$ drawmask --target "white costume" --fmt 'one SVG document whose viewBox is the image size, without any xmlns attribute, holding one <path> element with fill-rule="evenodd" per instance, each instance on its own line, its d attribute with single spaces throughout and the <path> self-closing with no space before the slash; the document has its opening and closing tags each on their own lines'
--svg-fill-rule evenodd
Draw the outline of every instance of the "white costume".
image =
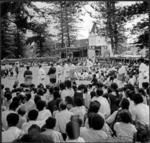
<svg viewBox="0 0 150 143">
<path fill-rule="evenodd" d="M 45 81 L 46 75 L 45 70 L 41 67 L 39 70 L 38 75 L 39 81 L 38 79 L 40 85 L 41 82 L 44 86 L 45 85 Z"/>
</svg>

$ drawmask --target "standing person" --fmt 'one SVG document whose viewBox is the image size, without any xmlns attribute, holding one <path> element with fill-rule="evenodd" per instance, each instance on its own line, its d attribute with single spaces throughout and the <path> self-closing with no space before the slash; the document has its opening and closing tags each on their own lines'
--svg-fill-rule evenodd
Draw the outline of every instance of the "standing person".
<svg viewBox="0 0 150 143">
<path fill-rule="evenodd" d="M 56 83 L 56 69 L 52 63 L 51 66 L 48 72 L 50 83 L 50 85 L 54 86 Z"/>
<path fill-rule="evenodd" d="M 28 65 L 25 72 L 24 71 L 24 75 L 25 83 L 28 85 L 30 85 L 32 81 L 32 71 L 30 71 L 30 67 Z"/>
<path fill-rule="evenodd" d="M 19 72 L 19 63 L 16 63 L 15 67 L 16 77 L 17 78 L 18 78 Z"/>
<path fill-rule="evenodd" d="M 39 65 L 38 79 L 39 84 L 41 84 L 45 85 L 45 79 L 46 75 L 45 71 L 42 67 L 42 65 Z"/>
</svg>

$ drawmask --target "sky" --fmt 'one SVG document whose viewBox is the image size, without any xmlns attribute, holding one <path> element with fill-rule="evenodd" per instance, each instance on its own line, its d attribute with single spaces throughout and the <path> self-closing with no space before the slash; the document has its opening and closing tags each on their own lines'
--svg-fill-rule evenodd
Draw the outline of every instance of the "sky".
<svg viewBox="0 0 150 143">
<path fill-rule="evenodd" d="M 88 2 L 90 3 L 86 5 L 83 9 L 83 10 L 85 13 L 85 15 L 83 16 L 81 16 L 83 20 L 84 21 L 79 23 L 76 25 L 81 27 L 81 28 L 78 32 L 77 39 L 84 39 L 88 38 L 90 30 L 91 30 L 93 23 L 94 19 L 90 17 L 88 13 L 85 12 L 85 9 L 91 12 L 93 13 L 91 14 L 95 14 L 95 11 L 91 8 L 89 4 L 92 2 Z M 134 24 L 135 24 L 141 20 L 141 17 L 137 18 L 133 20 L 128 22 L 125 27 L 129 29 L 130 29 L 132 28 Z M 117 6 L 121 6 L 122 7 L 127 5 L 131 5 L 135 3 L 136 2 L 130 1 L 122 1 L 118 3 Z M 136 35 L 131 36 L 130 32 L 129 31 L 129 30 L 126 33 L 126 34 L 128 37 L 127 43 L 128 43 L 132 42 L 131 43 L 135 40 L 133 39 L 136 38 Z M 44 2 L 34 2 L 35 5 L 40 8 L 44 7 L 48 7 L 51 5 L 49 5 Z M 50 24 L 49 29 L 52 33 L 57 33 L 55 29 L 52 27 L 55 25 L 51 25 Z M 144 16 L 146 17 L 145 14 Z"/>
</svg>

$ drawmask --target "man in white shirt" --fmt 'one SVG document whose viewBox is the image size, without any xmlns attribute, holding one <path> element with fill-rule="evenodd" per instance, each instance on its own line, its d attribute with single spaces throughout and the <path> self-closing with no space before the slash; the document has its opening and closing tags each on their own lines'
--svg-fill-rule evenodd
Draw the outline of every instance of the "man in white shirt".
<svg viewBox="0 0 150 143">
<path fill-rule="evenodd" d="M 45 85 L 46 72 L 45 71 L 42 67 L 42 65 L 39 65 L 39 73 L 38 71 L 39 84 L 41 83 L 41 84 Z"/>
<path fill-rule="evenodd" d="M 29 111 L 28 115 L 28 119 L 29 121 L 24 123 L 22 126 L 22 130 L 26 133 L 28 133 L 28 129 L 34 124 L 39 125 L 37 126 L 42 127 L 43 126 L 45 122 L 39 121 L 37 121 L 38 113 L 38 111 L 36 110 L 33 110 Z"/>
<path fill-rule="evenodd" d="M 56 113 L 55 117 L 56 119 L 56 130 L 64 134 L 66 133 L 66 124 L 70 121 L 71 117 L 73 114 L 73 113 L 67 110 L 66 105 L 64 102 L 61 102 L 59 106 L 60 110 L 60 112 Z"/>
<path fill-rule="evenodd" d="M 10 113 L 10 115 L 9 113 L 7 117 L 8 129 L 6 131 L 2 132 L 2 142 L 13 142 L 14 140 L 19 138 L 23 133 L 18 127 L 17 129 L 17 125 L 19 121 L 19 116 L 15 113 Z"/>
<path fill-rule="evenodd" d="M 149 125 L 149 106 L 143 103 L 143 100 L 142 95 L 138 94 L 135 94 L 134 98 L 133 100 L 135 105 L 133 109 L 132 108 L 131 113 L 133 121 L 137 122 L 141 122 L 140 123 L 145 125 Z"/>
<path fill-rule="evenodd" d="M 97 96 L 92 98 L 92 101 L 98 101 L 100 104 L 101 105 L 100 108 L 99 112 L 101 112 L 105 117 L 105 118 L 109 116 L 110 114 L 110 106 L 108 100 L 106 98 L 102 97 L 103 93 L 103 90 L 98 89 L 96 92 Z"/>
</svg>

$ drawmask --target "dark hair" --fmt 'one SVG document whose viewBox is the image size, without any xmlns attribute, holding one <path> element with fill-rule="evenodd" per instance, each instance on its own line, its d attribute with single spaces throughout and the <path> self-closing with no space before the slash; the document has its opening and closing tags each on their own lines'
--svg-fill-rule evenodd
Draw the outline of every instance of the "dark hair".
<svg viewBox="0 0 150 143">
<path fill-rule="evenodd" d="M 28 114 L 28 119 L 31 120 L 36 120 L 38 116 L 38 111 L 36 110 L 30 110 Z"/>
<path fill-rule="evenodd" d="M 71 122 L 67 123 L 66 128 L 66 132 L 70 140 L 71 139 L 77 139 L 80 135 L 80 128 L 78 123 L 73 121 L 69 121 Z"/>
<path fill-rule="evenodd" d="M 116 91 L 118 89 L 118 85 L 116 83 L 112 83 L 110 87 L 111 87 L 112 90 Z"/>
<path fill-rule="evenodd" d="M 60 83 L 59 88 L 60 86 L 60 90 L 64 90 L 65 88 L 65 84 L 64 83 Z"/>
<path fill-rule="evenodd" d="M 31 94 L 29 93 L 27 94 L 26 95 L 26 99 L 28 102 L 31 98 Z"/>
<path fill-rule="evenodd" d="M 135 92 L 129 89 L 127 89 L 126 92 L 126 96 L 130 98 L 132 101 L 133 99 L 133 95 L 134 97 Z"/>
<path fill-rule="evenodd" d="M 135 104 L 139 104 L 143 102 L 143 100 L 142 95 L 137 93 L 138 94 L 134 94 L 133 100 Z"/>
<path fill-rule="evenodd" d="M 104 121 L 103 117 L 102 117 L 98 114 L 94 113 L 90 113 L 88 117 L 89 127 L 94 129 L 95 130 L 101 130 L 102 129 L 104 125 Z"/>
<path fill-rule="evenodd" d="M 65 102 L 61 101 L 59 104 L 59 109 L 63 110 L 67 109 L 65 108 L 67 107 Z"/>
<path fill-rule="evenodd" d="M 24 116 L 26 112 L 26 110 L 21 108 L 21 106 L 18 110 L 18 114 L 22 116 Z"/>
<path fill-rule="evenodd" d="M 10 104 L 9 109 L 15 111 L 17 111 L 15 110 L 19 107 L 19 103 L 16 101 L 14 101 Z"/>
<path fill-rule="evenodd" d="M 65 83 L 65 87 L 70 88 L 71 88 L 71 81 L 70 80 L 66 80 Z"/>
<path fill-rule="evenodd" d="M 53 96 L 55 101 L 57 98 L 60 98 L 60 95 L 58 91 L 54 91 Z"/>
<path fill-rule="evenodd" d="M 119 115 L 120 119 L 121 122 L 126 123 L 132 123 L 132 120 L 131 115 L 129 111 L 125 109 L 125 110 L 120 111 Z"/>
<path fill-rule="evenodd" d="M 11 113 L 7 115 L 7 122 L 9 127 L 14 126 L 16 126 L 17 125 L 19 121 L 19 117 L 18 114 L 14 113 Z"/>
<path fill-rule="evenodd" d="M 28 133 L 31 134 L 33 133 L 29 133 L 32 132 L 32 130 L 37 130 L 40 134 L 41 130 L 41 129 L 38 125 L 34 124 L 30 126 L 28 130 Z M 34 131 L 34 133 L 35 133 L 35 132 Z M 35 134 L 33 134 L 33 135 L 34 135 Z"/>
<path fill-rule="evenodd" d="M 65 100 L 66 104 L 70 104 L 73 105 L 73 101 L 72 97 L 68 96 L 65 98 Z"/>
<path fill-rule="evenodd" d="M 40 111 L 42 111 L 46 105 L 46 102 L 42 100 L 39 100 L 36 105 L 36 108 Z"/>
<path fill-rule="evenodd" d="M 28 70 L 31 68 L 28 66 L 25 68 Z"/>
<path fill-rule="evenodd" d="M 138 90 L 141 95 L 146 96 L 146 93 L 143 88 L 141 88 Z"/>
<path fill-rule="evenodd" d="M 142 85 L 143 88 L 146 89 L 148 88 L 149 84 L 148 82 L 143 82 Z"/>
<path fill-rule="evenodd" d="M 4 96 L 7 100 L 8 101 L 12 99 L 12 96 L 11 92 L 5 92 Z"/>
<path fill-rule="evenodd" d="M 103 90 L 101 89 L 97 89 L 96 94 L 96 96 L 103 96 Z"/>
<path fill-rule="evenodd" d="M 39 95 L 37 95 L 34 97 L 34 101 L 36 105 L 38 101 L 42 99 L 41 98 Z"/>
<path fill-rule="evenodd" d="M 121 100 L 121 105 L 122 109 L 129 109 L 129 104 L 130 106 L 129 100 L 125 98 L 123 98 L 122 102 Z"/>
<path fill-rule="evenodd" d="M 92 112 L 97 113 L 98 113 L 98 112 L 100 108 L 100 103 L 97 101 L 93 101 L 92 103 L 91 101 L 89 108 L 88 113 Z"/>
<path fill-rule="evenodd" d="M 49 93 L 52 94 L 53 94 L 54 90 L 54 88 L 52 87 L 49 88 Z"/>
<path fill-rule="evenodd" d="M 78 98 L 74 98 L 74 104 L 77 106 L 83 106 L 84 105 L 84 101 L 82 97 L 76 97 Z"/>
<path fill-rule="evenodd" d="M 53 129 L 55 127 L 56 123 L 56 119 L 52 117 L 49 117 L 46 121 L 46 128 L 51 129 Z"/>
<path fill-rule="evenodd" d="M 96 96 L 96 92 L 94 91 L 93 91 L 90 93 L 91 97 L 92 98 Z"/>
</svg>

